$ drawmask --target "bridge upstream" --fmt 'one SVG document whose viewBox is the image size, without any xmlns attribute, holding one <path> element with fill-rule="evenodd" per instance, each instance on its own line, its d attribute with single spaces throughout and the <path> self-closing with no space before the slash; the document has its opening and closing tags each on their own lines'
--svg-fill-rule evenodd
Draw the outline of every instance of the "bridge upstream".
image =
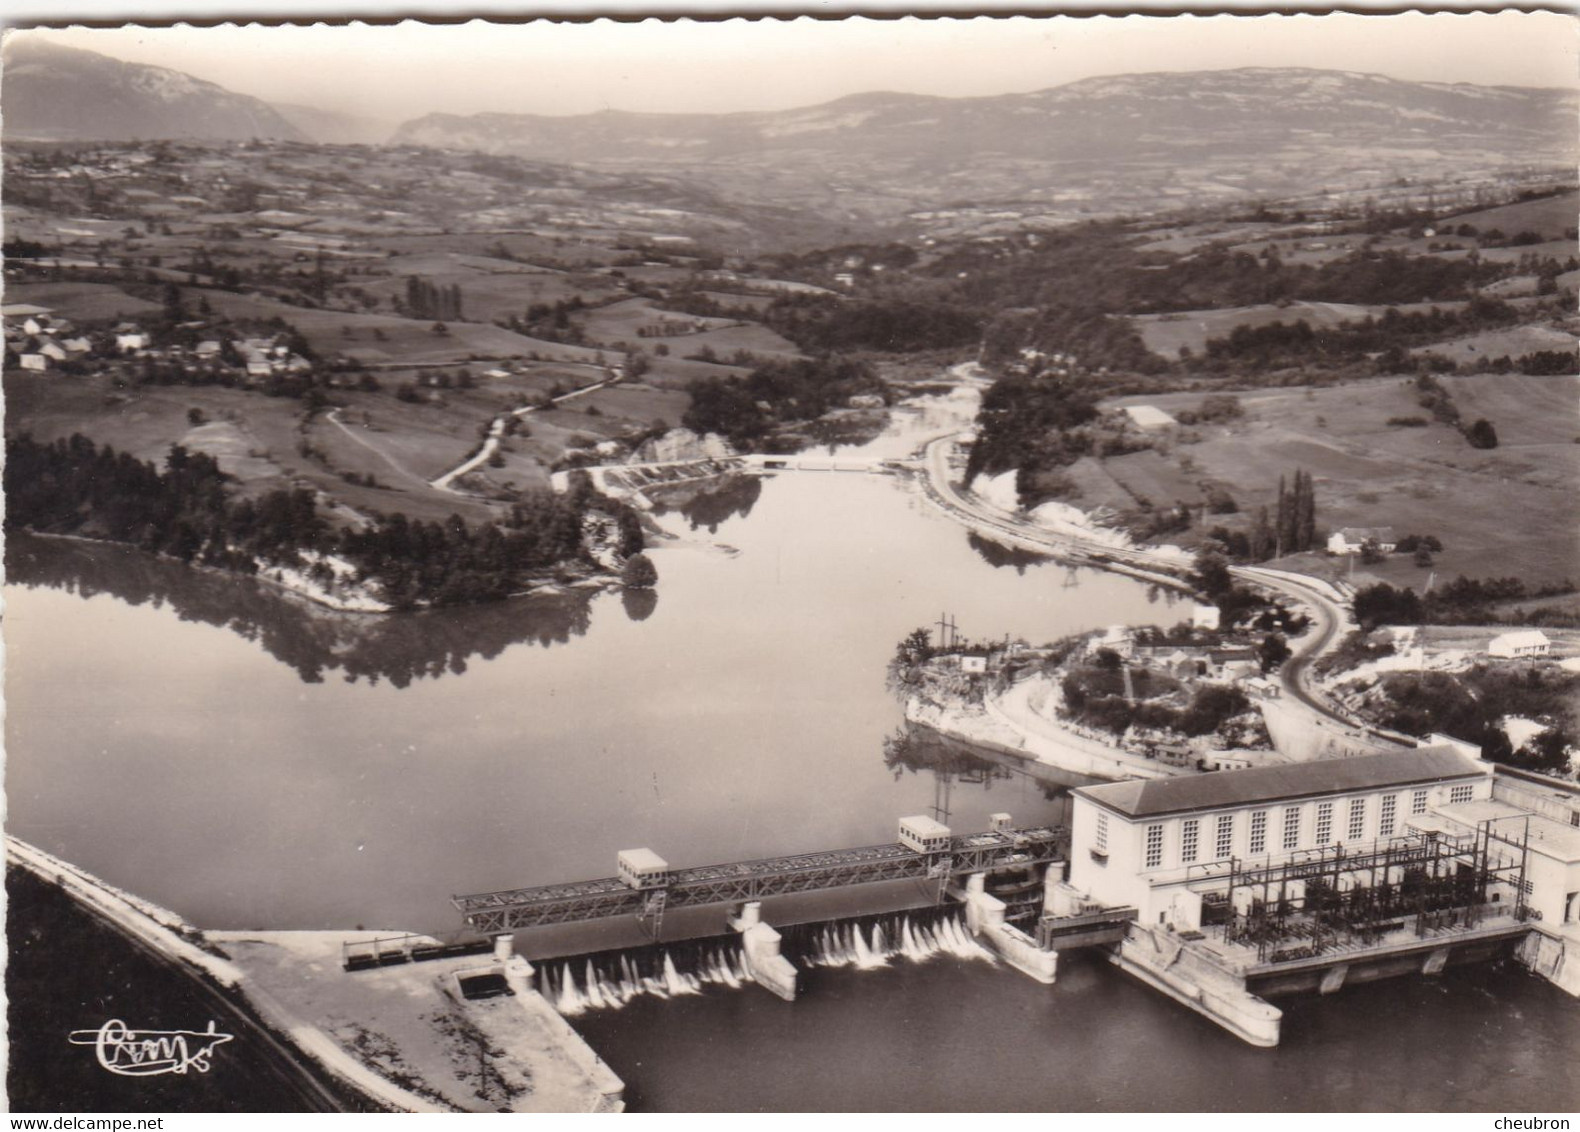
<svg viewBox="0 0 1580 1132">
<path fill-rule="evenodd" d="M 520 929 L 633 915 L 649 923 L 655 935 L 665 908 L 751 902 L 770 897 L 887 881 L 920 880 L 937 882 L 940 901 L 951 879 L 964 875 L 994 872 L 1064 860 L 1069 835 L 1065 827 L 997 828 L 977 834 L 954 835 L 945 827 L 922 817 L 902 819 L 900 840 L 893 843 L 674 870 L 649 849 L 627 850 L 619 854 L 619 877 L 452 897 L 452 902 L 473 930 L 494 935 Z"/>
</svg>

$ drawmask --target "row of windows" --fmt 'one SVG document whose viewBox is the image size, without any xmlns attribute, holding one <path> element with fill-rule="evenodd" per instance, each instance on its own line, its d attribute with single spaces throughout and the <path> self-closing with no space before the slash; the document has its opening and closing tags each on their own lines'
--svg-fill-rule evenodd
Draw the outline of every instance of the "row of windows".
<svg viewBox="0 0 1580 1132">
<path fill-rule="evenodd" d="M 1179 863 L 1192 864 L 1202 859 L 1204 818 L 1187 818 L 1180 822 Z M 1224 860 L 1233 855 L 1237 815 L 1233 813 L 1216 814 L 1211 831 L 1213 854 L 1208 860 Z M 1303 805 L 1288 805 L 1279 813 L 1279 846 L 1288 852 L 1302 847 Z M 1271 810 L 1250 811 L 1246 852 L 1250 857 L 1267 853 Z M 1312 846 L 1324 846 L 1335 842 L 1336 803 L 1331 800 L 1316 803 Z M 1368 801 L 1364 796 L 1347 800 L 1345 838 L 1357 842 L 1365 837 Z M 1164 822 L 1145 826 L 1144 868 L 1159 868 L 1163 863 L 1165 830 Z M 1387 794 L 1380 797 L 1376 838 L 1386 838 L 1395 835 L 1401 794 Z M 1098 813 L 1094 841 L 1096 852 L 1107 853 L 1108 814 Z M 1449 794 L 1450 805 L 1473 800 L 1474 784 L 1451 786 Z M 1426 813 L 1429 791 L 1425 789 L 1412 790 L 1409 800 L 1411 814 Z"/>
</svg>

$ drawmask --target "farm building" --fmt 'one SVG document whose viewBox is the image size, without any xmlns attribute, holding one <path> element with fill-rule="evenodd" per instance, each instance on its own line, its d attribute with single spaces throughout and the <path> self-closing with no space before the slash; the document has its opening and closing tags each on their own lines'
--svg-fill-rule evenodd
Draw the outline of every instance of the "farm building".
<svg viewBox="0 0 1580 1132">
<path fill-rule="evenodd" d="M 1374 543 L 1381 553 L 1391 553 L 1396 547 L 1398 540 L 1394 529 L 1390 527 L 1376 528 L 1344 528 L 1331 534 L 1327 543 L 1328 553 L 1336 555 L 1352 555 L 1360 553 L 1363 547 L 1368 541 Z"/>
<path fill-rule="evenodd" d="M 1170 415 L 1162 410 L 1150 405 L 1125 406 L 1124 411 L 1134 425 L 1145 431 L 1154 431 L 1176 426 L 1178 422 Z"/>
<path fill-rule="evenodd" d="M 1489 657 L 1514 658 L 1545 656 L 1549 654 L 1551 645 L 1550 641 L 1541 631 L 1532 629 L 1515 631 L 1498 635 L 1490 641 L 1487 650 Z"/>
</svg>

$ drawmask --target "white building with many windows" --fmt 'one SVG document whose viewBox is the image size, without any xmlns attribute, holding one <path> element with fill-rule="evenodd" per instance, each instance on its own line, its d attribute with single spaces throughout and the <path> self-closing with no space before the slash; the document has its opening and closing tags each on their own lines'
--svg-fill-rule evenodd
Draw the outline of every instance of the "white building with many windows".
<svg viewBox="0 0 1580 1132">
<path fill-rule="evenodd" d="M 1200 926 L 1202 894 L 1213 890 L 1211 864 L 1235 858 L 1251 864 L 1276 864 L 1306 851 L 1338 845 L 1357 848 L 1404 834 L 1412 822 L 1439 807 L 1491 800 L 1493 766 L 1466 751 L 1464 744 L 1445 743 L 1419 749 L 1174 778 L 1130 781 L 1083 787 L 1073 792 L 1070 886 L 1093 904 L 1136 907 L 1138 923 L 1190 930 Z M 1228 870 L 1225 866 L 1221 888 L 1228 888 Z"/>
</svg>

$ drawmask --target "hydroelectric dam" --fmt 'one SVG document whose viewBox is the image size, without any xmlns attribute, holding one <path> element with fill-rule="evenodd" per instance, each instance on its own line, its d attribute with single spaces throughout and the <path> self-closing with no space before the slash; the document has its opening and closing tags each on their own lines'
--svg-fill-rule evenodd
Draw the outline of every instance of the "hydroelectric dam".
<svg viewBox="0 0 1580 1132">
<path fill-rule="evenodd" d="M 989 831 L 959 835 L 931 817 L 915 816 L 900 819 L 898 840 L 892 843 L 673 870 L 656 852 L 646 848 L 619 851 L 617 877 L 458 896 L 451 901 L 473 931 L 494 937 L 505 948 L 511 932 L 536 927 L 629 916 L 637 918 L 656 941 L 666 909 L 712 905 L 733 905 L 728 925 L 742 937 L 745 974 L 781 997 L 793 1000 L 798 989 L 795 966 L 780 953 L 780 933 L 760 918 L 764 898 L 910 879 L 934 885 L 935 905 L 952 898 L 963 904 L 970 931 L 1013 966 L 1044 982 L 1052 982 L 1057 958 L 1053 939 L 1031 936 L 1008 921 L 1041 917 L 1047 884 L 1061 882 L 1069 849 L 1069 830 L 1058 826 L 1012 828 L 1008 814 L 995 814 Z M 1131 910 L 1122 910 L 1080 921 L 1081 943 L 1117 938 Z M 988 877 L 1018 873 L 1020 879 L 998 894 L 988 891 Z"/>
</svg>

